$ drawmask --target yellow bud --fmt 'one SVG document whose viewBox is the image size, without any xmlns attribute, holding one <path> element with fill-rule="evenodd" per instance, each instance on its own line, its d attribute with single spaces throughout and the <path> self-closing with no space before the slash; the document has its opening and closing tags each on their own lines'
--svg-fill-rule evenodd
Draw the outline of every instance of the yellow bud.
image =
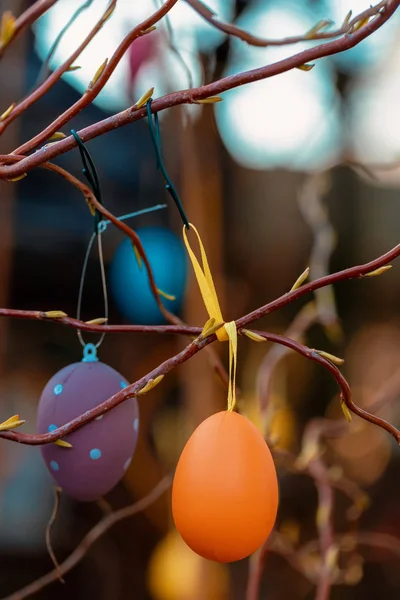
<svg viewBox="0 0 400 600">
<path fill-rule="evenodd" d="M 352 421 L 352 415 L 349 409 L 343 400 L 340 401 L 341 408 L 343 412 L 345 417 L 349 423 Z"/>
<path fill-rule="evenodd" d="M 11 11 L 5 11 L 2 15 L 0 27 L 0 48 L 6 46 L 12 38 L 14 34 L 15 30 L 15 25 L 16 19 Z"/>
<path fill-rule="evenodd" d="M 27 173 L 22 173 L 22 174 L 14 178 L 6 179 L 11 182 L 16 182 L 21 180 L 27 176 Z"/>
<path fill-rule="evenodd" d="M 140 270 L 142 267 L 142 258 L 137 247 L 133 244 L 132 243 L 134 252 L 139 268 Z"/>
<path fill-rule="evenodd" d="M 64 133 L 60 132 L 55 132 L 49 139 L 49 141 L 57 141 L 66 138 L 66 136 Z"/>
<path fill-rule="evenodd" d="M 343 22 L 343 26 L 344 26 L 348 25 L 352 16 L 353 11 L 351 9 L 347 14 Z"/>
<path fill-rule="evenodd" d="M 87 321 L 86 320 L 86 324 L 93 325 L 101 325 L 107 323 L 108 319 L 104 317 L 100 318 L 98 318 Z"/>
<path fill-rule="evenodd" d="M 154 25 L 150 27 L 142 32 L 142 35 L 145 35 L 151 33 L 151 32 L 156 30 L 157 29 L 156 25 Z"/>
<path fill-rule="evenodd" d="M 313 69 L 315 65 L 316 64 L 303 64 L 296 67 L 297 69 L 305 71 L 309 71 Z"/>
<path fill-rule="evenodd" d="M 314 26 L 308 31 L 304 37 L 307 39 L 311 39 L 317 35 L 321 30 L 326 28 L 332 25 L 332 21 L 328 20 L 321 20 Z"/>
<path fill-rule="evenodd" d="M 59 319 L 64 318 L 68 316 L 65 312 L 57 310 L 53 310 L 51 311 L 47 311 L 43 313 L 43 316 L 46 318 L 55 319 Z"/>
<path fill-rule="evenodd" d="M 254 341 L 259 343 L 268 341 L 264 338 L 264 337 L 254 332 L 249 330 L 243 329 L 242 332 L 245 336 Z"/>
<path fill-rule="evenodd" d="M 324 351 L 316 350 L 316 353 L 325 358 L 336 365 L 340 365 L 344 364 L 344 359 L 338 357 L 334 355 Z"/>
<path fill-rule="evenodd" d="M 371 277 L 378 276 L 384 273 L 392 268 L 392 265 L 386 265 L 377 269 L 365 274 L 359 276 L 362 277 Z"/>
<path fill-rule="evenodd" d="M 214 96 L 207 98 L 194 101 L 198 104 L 210 104 L 222 102 L 224 100 L 219 96 Z"/>
<path fill-rule="evenodd" d="M 160 375 L 154 379 L 150 379 L 144 387 L 138 392 L 137 391 L 137 395 L 141 395 L 146 393 L 150 391 L 152 389 L 159 384 L 164 377 L 164 375 Z"/>
<path fill-rule="evenodd" d="M 366 18 L 359 21 L 355 24 L 352 30 L 353 32 L 358 30 L 360 29 L 369 22 L 369 17 L 366 17 Z"/>
<path fill-rule="evenodd" d="M 146 93 L 142 95 L 138 101 L 134 105 L 136 109 L 138 109 L 144 106 L 152 96 L 154 92 L 154 87 L 151 87 Z"/>
<path fill-rule="evenodd" d="M 213 318 L 212 318 L 206 323 L 200 336 L 200 340 L 206 338 L 215 333 L 220 329 L 223 327 L 224 323 L 222 322 L 215 323 L 215 319 Z"/>
<path fill-rule="evenodd" d="M 173 301 L 177 298 L 173 295 L 167 293 L 158 288 L 157 287 L 157 291 L 159 295 L 168 300 Z"/>
<path fill-rule="evenodd" d="M 290 291 L 293 291 L 300 287 L 306 280 L 308 278 L 310 270 L 308 266 L 298 278 L 293 285 Z"/>
<path fill-rule="evenodd" d="M 17 104 L 14 101 L 3 113 L 0 117 L 0 121 L 4 121 L 11 113 Z"/>
<path fill-rule="evenodd" d="M 69 443 L 61 439 L 54 441 L 54 444 L 60 447 L 67 448 L 72 448 L 73 446 Z"/>
<path fill-rule="evenodd" d="M 25 420 L 21 420 L 19 419 L 19 415 L 18 414 L 11 417 L 5 421 L 1 423 L 0 424 L 0 431 L 7 431 L 18 427 L 25 423 Z"/>
<path fill-rule="evenodd" d="M 91 90 L 94 86 L 102 74 L 108 62 L 108 58 L 106 58 L 96 71 L 94 76 L 90 83 L 89 84 L 88 89 Z"/>
</svg>

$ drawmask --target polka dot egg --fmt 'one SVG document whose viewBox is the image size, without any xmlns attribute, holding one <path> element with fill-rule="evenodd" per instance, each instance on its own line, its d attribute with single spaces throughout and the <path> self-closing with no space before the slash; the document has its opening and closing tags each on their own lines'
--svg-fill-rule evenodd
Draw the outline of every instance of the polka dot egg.
<svg viewBox="0 0 400 600">
<path fill-rule="evenodd" d="M 64 448 L 51 443 L 41 446 L 42 455 L 47 467 L 56 483 L 68 496 L 81 501 L 94 501 L 111 490 L 123 476 L 131 461 L 137 444 L 139 421 L 138 405 L 136 399 L 131 398 L 62 439 L 72 444 L 72 448 Z M 64 368 L 51 378 L 44 389 L 39 403 L 37 429 L 39 433 L 46 433 L 54 430 L 98 405 L 128 385 L 127 381 L 119 373 L 109 366 L 94 359 L 88 362 L 78 362 Z"/>
</svg>

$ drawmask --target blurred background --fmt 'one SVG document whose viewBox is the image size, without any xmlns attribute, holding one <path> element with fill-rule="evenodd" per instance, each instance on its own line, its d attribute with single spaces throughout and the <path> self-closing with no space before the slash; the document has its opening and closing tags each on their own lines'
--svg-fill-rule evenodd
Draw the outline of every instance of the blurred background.
<svg viewBox="0 0 400 600">
<path fill-rule="evenodd" d="M 374 259 L 398 243 L 400 164 L 400 21 L 398 14 L 377 33 L 350 52 L 318 61 L 310 72 L 297 70 L 225 93 L 221 104 L 174 108 L 159 115 L 165 162 L 191 220 L 199 229 L 209 257 L 226 321 L 239 317 L 289 290 L 301 272 L 310 264 L 312 278 Z M 147 510 L 116 525 L 94 545 L 62 585 L 58 582 L 36 594 L 37 599 L 68 598 L 183 600 L 234 600 L 246 597 L 249 560 L 226 566 L 205 562 L 188 550 L 174 532 L 167 493 Z M 94 222 L 79 192 L 54 174 L 38 169 L 16 184 L 0 182 L 0 306 L 22 309 L 59 310 L 75 316 L 83 260 Z M 154 85 L 154 97 L 273 62 L 316 43 L 311 42 L 279 47 L 255 48 L 211 28 L 182 0 L 155 32 L 136 41 L 99 97 L 62 130 L 80 129 L 126 108 Z M 316 308 L 303 335 L 306 344 L 345 358 L 343 370 L 353 388 L 355 400 L 399 426 L 400 364 L 399 278 L 397 268 L 380 278 L 345 282 L 315 297 Z M 140 121 L 87 143 L 99 173 L 104 203 L 116 216 L 167 202 L 168 208 L 127 221 L 141 235 L 160 288 L 177 299 L 163 302 L 189 324 L 202 326 L 207 318 L 196 283 L 182 257 L 180 217 L 164 189 L 146 121 Z M 137 452 L 123 480 L 106 498 L 115 510 L 145 496 L 165 474 L 172 471 L 191 432 L 203 419 L 226 406 L 226 393 L 205 352 L 170 373 L 158 387 L 140 400 L 140 428 Z M 293 354 L 266 358 L 271 346 L 239 340 L 240 411 L 252 418 L 279 450 L 300 454 L 305 425 L 318 416 L 343 420 L 334 380 L 319 366 Z M 45 529 L 53 504 L 52 482 L 37 448 L 2 442 L 0 446 L 0 594 L 3 598 L 53 568 L 45 547 Z M 28 421 L 21 431 L 34 432 L 40 394 L 53 373 L 83 356 L 75 331 L 55 324 L 4 319 L 0 320 L 0 421 L 17 412 Z M 367 493 L 371 503 L 358 524 L 359 530 L 400 536 L 398 448 L 388 435 L 354 419 L 344 435 L 327 442 L 324 460 Z M 8 153 L 36 134 L 81 96 L 96 70 L 134 24 L 153 12 L 158 0 L 119 1 L 114 15 L 76 63 L 83 68 L 66 74 L 49 93 L 9 127 L 0 140 L 1 153 Z M 306 33 L 321 19 L 331 19 L 339 27 L 350 9 L 356 14 L 370 5 L 362 0 L 208 0 L 207 4 L 221 17 L 258 36 L 277 38 Z M 0 66 L 1 111 L 28 94 L 46 73 L 45 61 L 58 34 L 83 1 L 61 0 L 6 52 Z M 119 231 L 109 226 L 103 236 L 111 323 L 162 323 L 132 252 Z M 172 336 L 112 334 L 106 336 L 98 355 L 132 382 L 184 347 L 188 340 Z M 332 599 L 397 599 L 400 593 L 399 554 L 369 547 L 361 549 L 355 574 L 331 592 Z M 286 470 L 283 465 L 278 469 L 281 499 L 277 530 L 301 545 L 316 538 L 317 493 L 311 477 Z M 259 598 L 270 600 L 315 598 L 315 585 L 274 552 L 267 551 Z M 64 496 L 52 540 L 59 560 L 65 559 L 103 514 L 97 504 L 76 503 Z M 49 63 L 52 69 L 64 61 L 105 10 L 107 2 L 95 0 L 88 5 L 61 40 Z M 88 264 L 82 315 L 86 321 L 104 315 L 98 257 L 94 248 Z M 263 318 L 256 328 L 283 333 L 312 296 Z M 348 499 L 338 491 L 334 514 L 335 533 L 345 535 L 352 529 Z M 55 161 L 80 178 L 82 165 L 77 149 Z M 18 14 L 30 3 L 19 0 L 0 4 Z M 214 347 L 226 365 L 226 347 Z"/>
</svg>

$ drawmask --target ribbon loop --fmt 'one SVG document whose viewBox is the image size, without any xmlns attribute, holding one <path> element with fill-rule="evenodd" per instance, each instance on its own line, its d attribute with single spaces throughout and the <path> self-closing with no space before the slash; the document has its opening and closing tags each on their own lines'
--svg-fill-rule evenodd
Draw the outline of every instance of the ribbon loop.
<svg viewBox="0 0 400 600">
<path fill-rule="evenodd" d="M 201 265 L 191 248 L 187 238 L 186 227 L 183 228 L 183 236 L 186 248 L 188 252 L 205 306 L 209 316 L 209 321 L 207 322 L 203 331 L 206 330 L 216 323 L 221 323 L 221 327 L 215 332 L 219 341 L 229 341 L 229 373 L 228 396 L 228 411 L 232 411 L 236 403 L 236 394 L 235 390 L 237 359 L 237 330 L 235 321 L 225 323 L 223 318 L 209 265 L 204 247 L 197 229 L 190 223 L 190 229 L 195 232 L 199 245 L 201 257 Z"/>
<path fill-rule="evenodd" d="M 199 234 L 196 228 L 190 223 L 190 229 L 194 231 L 197 237 L 200 249 L 202 265 L 201 266 L 191 247 L 187 238 L 186 227 L 183 228 L 183 235 L 185 244 L 194 269 L 195 274 L 200 290 L 206 309 L 210 318 L 214 318 L 216 323 L 224 322 L 213 280 L 209 266 L 207 256 Z M 215 332 L 219 341 L 228 341 L 229 338 L 226 330 L 223 326 Z"/>
</svg>

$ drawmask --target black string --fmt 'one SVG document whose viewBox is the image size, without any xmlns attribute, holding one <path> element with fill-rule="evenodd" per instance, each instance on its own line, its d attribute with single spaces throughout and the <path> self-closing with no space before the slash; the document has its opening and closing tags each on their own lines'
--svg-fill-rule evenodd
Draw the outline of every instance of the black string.
<svg viewBox="0 0 400 600">
<path fill-rule="evenodd" d="M 151 110 L 152 97 L 146 103 L 148 121 L 151 135 L 156 154 L 157 164 L 157 168 L 160 169 L 166 182 L 165 187 L 173 199 L 179 211 L 183 222 L 187 229 L 190 228 L 188 220 L 184 209 L 176 189 L 173 184 L 168 174 L 162 158 L 160 131 L 159 122 L 157 113 L 154 114 L 154 122 Z"/>
<path fill-rule="evenodd" d="M 100 204 L 103 204 L 101 195 L 100 184 L 97 171 L 93 160 L 84 143 L 76 131 L 72 128 L 71 132 L 77 143 L 83 165 L 82 173 L 86 178 L 90 185 L 96 198 Z M 99 211 L 95 208 L 95 217 L 94 230 L 97 235 L 98 232 L 98 226 L 103 217 Z"/>
</svg>

